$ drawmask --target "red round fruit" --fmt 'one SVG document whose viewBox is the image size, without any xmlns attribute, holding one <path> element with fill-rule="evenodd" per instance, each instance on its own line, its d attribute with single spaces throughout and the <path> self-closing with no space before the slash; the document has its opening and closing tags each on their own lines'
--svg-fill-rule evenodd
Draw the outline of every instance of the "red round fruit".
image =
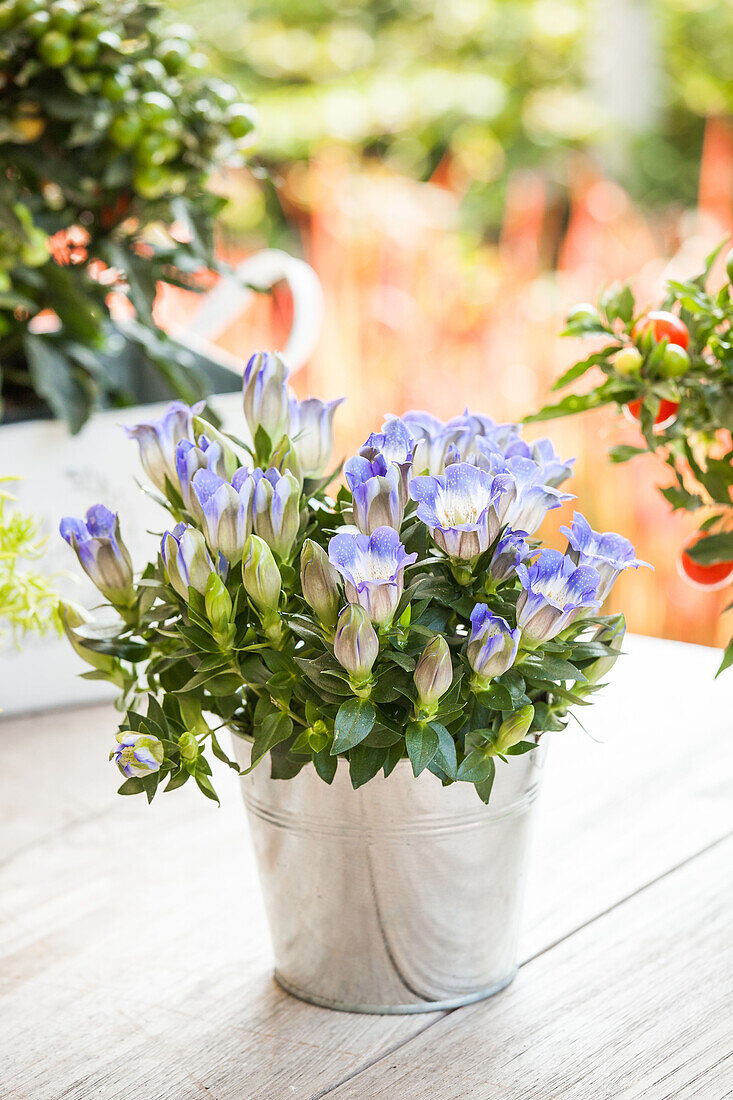
<svg viewBox="0 0 733 1100">
<path fill-rule="evenodd" d="M 649 331 L 656 342 L 661 342 L 664 338 L 670 343 L 676 344 L 686 350 L 689 344 L 689 332 L 686 325 L 674 314 L 668 311 L 658 310 L 651 311 L 641 318 L 634 328 L 634 338 L 641 338 Z"/>
<path fill-rule="evenodd" d="M 677 412 L 679 408 L 679 403 L 665 399 L 660 400 L 659 409 L 655 418 L 655 428 L 661 431 L 672 424 L 676 418 Z M 624 412 L 628 419 L 637 424 L 640 422 L 640 415 L 642 403 L 642 398 L 638 398 L 623 406 Z"/>
<path fill-rule="evenodd" d="M 711 564 L 703 564 L 693 560 L 686 550 L 707 536 L 696 531 L 685 542 L 678 561 L 678 570 L 684 580 L 696 587 L 714 591 L 725 586 L 733 579 L 733 561 L 724 561 Z"/>
</svg>

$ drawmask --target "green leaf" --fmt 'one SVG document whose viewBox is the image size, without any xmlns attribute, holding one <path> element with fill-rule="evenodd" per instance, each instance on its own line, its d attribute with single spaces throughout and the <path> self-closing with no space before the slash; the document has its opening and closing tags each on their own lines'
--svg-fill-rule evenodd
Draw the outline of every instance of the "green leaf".
<svg viewBox="0 0 733 1100">
<path fill-rule="evenodd" d="M 47 401 L 56 417 L 66 420 L 72 433 L 78 432 L 90 414 L 92 407 L 90 392 L 81 380 L 80 374 L 63 352 L 57 349 L 49 338 L 26 334 L 24 338 L 24 348 L 36 392 Z"/>
<path fill-rule="evenodd" d="M 541 657 L 528 657 L 523 660 L 519 667 L 530 675 L 544 680 L 557 681 L 571 680 L 576 681 L 586 681 L 585 675 L 572 663 L 561 658 L 545 654 Z"/>
<path fill-rule="evenodd" d="M 694 511 L 700 508 L 703 503 L 702 497 L 696 494 L 692 494 L 683 488 L 676 486 L 671 486 L 666 488 L 661 488 L 660 492 L 672 506 L 674 510 Z"/>
<path fill-rule="evenodd" d="M 373 778 L 383 765 L 386 757 L 386 750 L 382 748 L 372 748 L 361 744 L 348 751 L 350 779 L 353 788 L 357 789 Z"/>
<path fill-rule="evenodd" d="M 484 804 L 488 804 L 493 786 L 495 775 L 495 763 L 492 757 L 490 760 L 491 767 L 488 775 L 481 781 L 474 784 L 479 797 Z"/>
<path fill-rule="evenodd" d="M 338 764 L 338 759 L 330 754 L 328 748 L 324 748 L 320 752 L 313 754 L 313 763 L 316 771 L 320 778 L 328 784 L 331 784 L 335 776 Z"/>
<path fill-rule="evenodd" d="M 403 757 L 403 745 L 401 741 L 389 747 L 386 751 L 386 756 L 383 767 L 384 778 L 388 777 Z"/>
<path fill-rule="evenodd" d="M 340 753 L 352 748 L 361 742 L 370 733 L 376 718 L 376 712 L 373 704 L 367 700 L 352 698 L 341 704 L 335 720 L 334 727 L 335 734 L 331 754 Z"/>
<path fill-rule="evenodd" d="M 716 677 L 733 665 L 733 637 L 724 650 L 722 659 L 716 673 Z"/>
<path fill-rule="evenodd" d="M 602 406 L 611 402 L 613 398 L 597 389 L 583 395 L 569 394 L 558 403 L 546 406 L 538 412 L 524 418 L 525 423 L 539 422 L 572 415 Z"/>
<path fill-rule="evenodd" d="M 733 532 L 726 532 L 706 536 L 693 545 L 687 548 L 686 552 L 690 558 L 703 565 L 709 565 L 721 562 L 733 561 Z"/>
<path fill-rule="evenodd" d="M 145 789 L 141 778 L 136 777 L 132 777 L 125 780 L 118 789 L 117 793 L 123 795 L 131 795 L 143 792 Z"/>
<path fill-rule="evenodd" d="M 607 362 L 609 352 L 604 353 L 595 353 L 584 360 L 576 363 L 564 372 L 555 382 L 552 386 L 552 390 L 556 391 L 568 385 L 584 375 L 592 367 Z M 614 346 L 613 350 L 617 350 Z"/>
<path fill-rule="evenodd" d="M 430 725 L 438 737 L 438 747 L 433 762 L 437 764 L 449 778 L 455 780 L 457 773 L 457 762 L 455 741 L 444 725 L 436 721 L 431 721 Z"/>
<path fill-rule="evenodd" d="M 467 755 L 458 768 L 457 777 L 458 781 L 465 781 L 478 784 L 482 783 L 494 774 L 494 758 L 484 749 L 475 749 Z"/>
<path fill-rule="evenodd" d="M 608 450 L 609 458 L 612 463 L 623 463 L 641 454 L 647 454 L 646 448 L 644 448 L 628 445 L 619 445 Z"/>
<path fill-rule="evenodd" d="M 437 752 L 440 740 L 437 731 L 430 725 L 411 721 L 407 726 L 405 738 L 408 755 L 413 768 L 413 772 L 416 777 L 430 764 Z"/>
</svg>

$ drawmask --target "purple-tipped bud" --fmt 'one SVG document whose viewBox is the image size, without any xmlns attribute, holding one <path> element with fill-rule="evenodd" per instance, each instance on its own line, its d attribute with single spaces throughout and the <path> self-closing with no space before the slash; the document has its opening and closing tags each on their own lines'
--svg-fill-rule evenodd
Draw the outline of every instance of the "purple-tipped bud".
<svg viewBox="0 0 733 1100">
<path fill-rule="evenodd" d="M 203 408 L 203 401 L 192 408 L 180 401 L 174 401 L 168 407 L 163 416 L 156 420 L 144 421 L 125 429 L 128 437 L 136 439 L 139 445 L 141 462 L 146 473 L 152 482 L 162 493 L 166 494 L 166 479 L 175 488 L 179 482 L 176 465 L 177 446 L 180 441 L 186 439 L 194 443 L 193 420 L 196 413 Z"/>
<path fill-rule="evenodd" d="M 520 637 L 519 628 L 512 629 L 507 621 L 491 612 L 486 604 L 480 603 L 473 608 L 470 618 L 472 628 L 467 647 L 467 659 L 475 674 L 472 686 L 485 690 L 490 680 L 508 670 L 513 664 L 517 653 Z"/>
<path fill-rule="evenodd" d="M 85 520 L 65 516 L 60 523 L 60 532 L 65 541 L 73 548 L 83 569 L 103 595 L 117 608 L 130 607 L 134 602 L 133 573 L 130 555 L 121 537 L 118 516 L 100 503 L 88 509 Z"/>
<path fill-rule="evenodd" d="M 379 650 L 379 641 L 368 615 L 360 605 L 348 604 L 339 614 L 334 643 L 334 653 L 338 661 L 346 670 L 355 684 L 360 685 L 369 680 L 372 668 L 377 658 Z"/>
<path fill-rule="evenodd" d="M 272 442 L 276 442 L 288 431 L 289 415 L 289 401 L 286 382 L 289 371 L 279 354 L 270 352 L 257 352 L 250 358 L 245 369 L 243 381 L 243 401 L 245 418 L 254 439 L 258 427 L 262 427 Z"/>
<path fill-rule="evenodd" d="M 289 560 L 298 532 L 300 521 L 300 484 L 290 472 L 282 474 L 271 468 L 265 473 L 258 469 L 253 472 L 254 487 L 253 502 L 253 528 L 255 533 L 265 540 L 283 562 Z"/>
<path fill-rule="evenodd" d="M 418 703 L 421 708 L 429 710 L 435 706 L 451 685 L 453 677 L 451 653 L 443 635 L 436 635 L 425 647 L 414 671 L 414 680 L 417 691 Z"/>
<path fill-rule="evenodd" d="M 199 507 L 206 540 L 211 551 L 216 554 L 221 553 L 230 564 L 241 560 L 244 545 L 251 531 L 251 515 L 250 502 L 252 487 L 246 475 L 239 491 L 231 484 L 209 470 L 199 470 L 193 475 L 192 485 Z"/>
<path fill-rule="evenodd" d="M 161 544 L 161 555 L 166 573 L 171 586 L 186 601 L 190 586 L 203 595 L 206 591 L 207 584 L 210 576 L 216 572 L 212 559 L 209 554 L 203 534 L 195 528 L 180 522 L 173 530 L 164 532 Z"/>
<path fill-rule="evenodd" d="M 308 538 L 303 545 L 300 556 L 302 592 L 306 601 L 316 614 L 320 622 L 330 631 L 334 628 L 343 599 L 339 573 L 331 564 L 324 549 Z"/>
<path fill-rule="evenodd" d="M 333 448 L 333 421 L 336 410 L 345 398 L 340 398 L 330 402 L 325 402 L 316 398 L 309 398 L 301 403 L 291 396 L 290 403 L 290 433 L 303 475 L 312 478 L 322 475 L 331 459 Z"/>
</svg>

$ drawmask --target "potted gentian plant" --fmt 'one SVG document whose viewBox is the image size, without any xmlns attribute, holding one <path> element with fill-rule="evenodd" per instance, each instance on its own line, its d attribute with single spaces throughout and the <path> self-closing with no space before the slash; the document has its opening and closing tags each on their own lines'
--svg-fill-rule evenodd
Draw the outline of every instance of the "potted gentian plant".
<svg viewBox="0 0 733 1100">
<path fill-rule="evenodd" d="M 344 483 L 330 496 L 333 417 L 339 401 L 296 400 L 288 391 L 286 366 L 277 354 L 257 353 L 244 371 L 244 413 L 254 443 L 248 447 L 204 421 L 201 407 L 174 403 L 162 419 L 129 428 L 157 497 L 172 516 L 154 560 L 137 577 L 115 513 L 102 503 L 61 523 L 61 533 L 118 617 L 118 628 L 66 627 L 72 644 L 100 676 L 118 685 L 125 716 L 110 755 L 124 777 L 119 793 L 153 796 L 192 781 L 213 800 L 212 756 L 241 773 L 271 924 L 280 983 L 301 997 L 334 1007 L 377 1012 L 418 1011 L 466 1003 L 501 989 L 513 976 L 531 808 L 541 773 L 546 733 L 564 729 L 572 708 L 587 706 L 617 658 L 624 633 L 623 615 L 603 616 L 601 606 L 621 570 L 642 565 L 623 536 L 593 531 L 579 512 L 568 529 L 566 553 L 543 547 L 536 533 L 547 513 L 572 497 L 561 487 L 572 472 L 546 439 L 527 444 L 515 428 L 467 412 L 445 423 L 421 411 L 387 419 L 343 467 Z M 233 735 L 233 754 L 220 733 L 227 726 Z"/>
</svg>

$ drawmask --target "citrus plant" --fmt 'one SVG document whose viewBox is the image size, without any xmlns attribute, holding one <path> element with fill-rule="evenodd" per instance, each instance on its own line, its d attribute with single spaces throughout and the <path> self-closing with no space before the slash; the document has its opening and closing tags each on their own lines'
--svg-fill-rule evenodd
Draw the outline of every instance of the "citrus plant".
<svg viewBox="0 0 733 1100">
<path fill-rule="evenodd" d="M 709 277 L 722 246 L 707 258 L 703 272 L 688 281 L 671 281 L 660 309 L 638 312 L 630 286 L 614 287 L 602 295 L 598 308 L 589 304 L 578 305 L 568 315 L 565 335 L 600 338 L 602 346 L 585 359 L 571 366 L 554 384 L 555 391 L 570 385 L 595 367 L 603 371 L 604 381 L 582 394 L 572 393 L 526 419 L 540 422 L 613 403 L 638 425 L 643 439 L 641 446 L 618 445 L 609 452 L 612 462 L 624 462 L 647 452 L 661 456 L 674 476 L 674 482 L 660 490 L 673 509 L 701 513 L 700 528 L 681 551 L 680 568 L 691 582 L 706 588 L 722 587 L 733 578 L 733 251 L 727 256 L 727 278 L 717 290 L 708 288 Z M 733 664 L 733 639 L 724 652 L 719 672 Z"/>
<path fill-rule="evenodd" d="M 202 270 L 215 266 L 212 237 L 214 217 L 223 205 L 207 184 L 212 169 L 242 154 L 253 126 L 253 113 L 229 85 L 208 75 L 206 58 L 197 52 L 189 29 L 165 21 L 159 4 L 138 0 L 1 0 L 0 17 L 0 359 L 6 415 L 19 417 L 34 399 L 77 430 L 97 403 L 117 404 L 178 394 L 190 397 L 223 381 L 223 372 L 166 336 L 154 322 L 153 305 L 158 282 L 198 289 Z"/>
</svg>

